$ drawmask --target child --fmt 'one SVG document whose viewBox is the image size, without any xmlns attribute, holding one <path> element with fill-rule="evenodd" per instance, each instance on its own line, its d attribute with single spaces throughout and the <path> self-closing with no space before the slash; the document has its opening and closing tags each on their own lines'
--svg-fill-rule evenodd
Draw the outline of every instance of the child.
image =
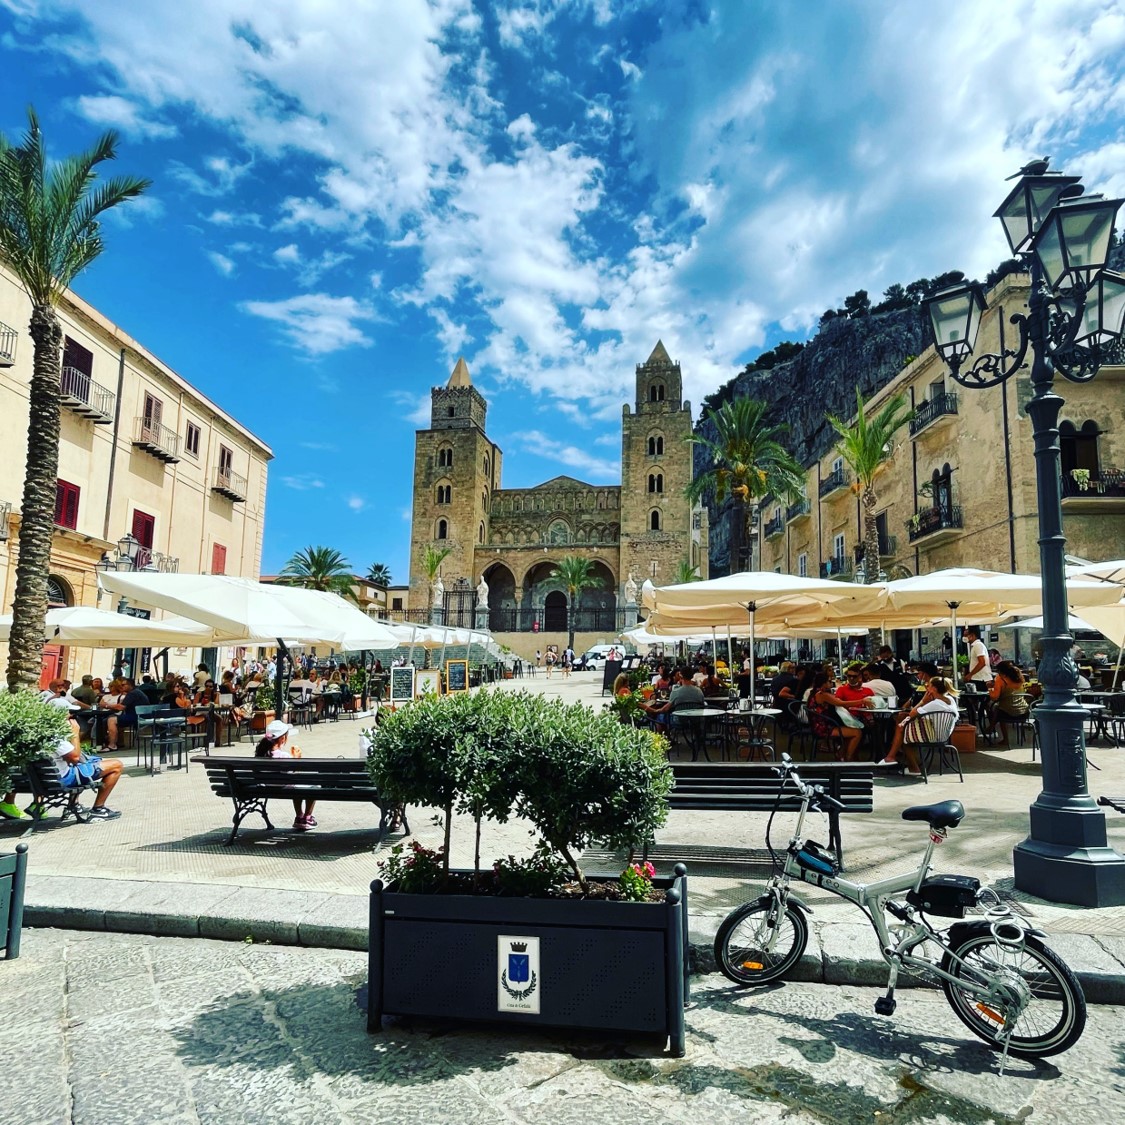
<svg viewBox="0 0 1125 1125">
<path fill-rule="evenodd" d="M 272 758 L 301 757 L 301 751 L 297 745 L 288 743 L 289 732 L 294 728 L 280 720 L 273 720 L 265 729 L 264 736 L 256 747 L 255 756 Z M 298 831 L 305 831 L 317 827 L 317 822 L 313 814 L 314 800 L 303 801 L 295 798 L 293 802 L 295 813 L 293 828 Z"/>
</svg>

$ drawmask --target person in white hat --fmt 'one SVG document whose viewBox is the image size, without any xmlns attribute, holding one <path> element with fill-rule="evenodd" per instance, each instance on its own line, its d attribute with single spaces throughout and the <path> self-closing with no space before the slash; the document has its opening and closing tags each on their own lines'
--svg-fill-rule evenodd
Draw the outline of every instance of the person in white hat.
<svg viewBox="0 0 1125 1125">
<path fill-rule="evenodd" d="M 289 735 L 293 728 L 285 722 L 276 719 L 268 724 L 260 741 L 255 749 L 255 756 L 276 758 L 293 757 L 301 758 L 301 751 L 295 743 L 289 742 Z M 293 828 L 297 831 L 305 831 L 317 827 L 317 822 L 313 814 L 315 800 L 304 800 L 293 798 L 295 814 Z"/>
</svg>

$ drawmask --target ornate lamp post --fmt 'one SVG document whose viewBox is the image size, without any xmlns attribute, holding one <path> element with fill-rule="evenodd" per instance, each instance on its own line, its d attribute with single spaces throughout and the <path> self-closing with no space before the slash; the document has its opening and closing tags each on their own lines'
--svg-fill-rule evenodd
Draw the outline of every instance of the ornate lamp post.
<svg viewBox="0 0 1125 1125">
<path fill-rule="evenodd" d="M 1047 899 L 1095 907 L 1125 903 L 1125 858 L 1107 846 L 1105 819 L 1088 792 L 1082 710 L 1076 699 L 1077 668 L 1070 654 L 1061 499 L 1061 465 L 1058 422 L 1063 400 L 1053 388 L 1056 373 L 1076 383 L 1093 379 L 1103 361 L 1102 346 L 1121 337 L 1125 312 L 1125 277 L 1105 269 L 1120 200 L 1084 197 L 1078 177 L 1049 172 L 1046 158 L 1023 167 L 1015 187 L 995 214 L 1000 218 L 1014 255 L 1028 264 L 1031 279 L 1027 313 L 1010 317 L 1018 329 L 1018 345 L 999 354 L 982 354 L 971 361 L 985 301 L 979 287 L 966 284 L 943 290 L 928 300 L 937 348 L 958 384 L 975 390 L 997 386 L 1021 368 L 1030 350 L 1033 395 L 1027 409 L 1032 422 L 1036 471 L 1044 622 L 1043 655 L 1038 671 L 1045 695 L 1036 712 L 1042 755 L 1043 788 L 1030 810 L 1030 836 L 1013 850 L 1015 887 Z"/>
<path fill-rule="evenodd" d="M 128 572 L 139 570 L 146 572 L 155 572 L 157 568 L 154 564 L 150 556 L 145 560 L 142 544 L 130 533 L 126 533 L 118 542 L 113 557 L 106 551 L 99 562 L 95 564 L 95 570 L 102 573 L 109 571 Z M 120 648 L 115 651 L 113 673 L 120 676 L 123 667 L 125 650 Z M 122 615 L 128 611 L 128 600 L 122 596 L 118 603 L 117 612 Z M 100 601 L 101 591 L 99 587 L 98 600 Z"/>
</svg>

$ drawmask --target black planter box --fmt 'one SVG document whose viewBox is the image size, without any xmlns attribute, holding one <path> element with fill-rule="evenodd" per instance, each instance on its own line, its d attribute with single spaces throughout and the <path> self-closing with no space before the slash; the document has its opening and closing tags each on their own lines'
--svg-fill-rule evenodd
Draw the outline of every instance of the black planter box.
<svg viewBox="0 0 1125 1125">
<path fill-rule="evenodd" d="M 22 926 L 24 893 L 25 888 L 28 844 L 21 843 L 17 845 L 15 854 L 0 855 L 0 944 L 7 960 L 15 959 L 19 955 Z"/>
<path fill-rule="evenodd" d="M 368 1030 L 379 1030 L 383 1014 L 508 1023 L 519 1025 L 660 1034 L 668 1040 L 671 1053 L 682 1057 L 685 1046 L 684 1007 L 688 997 L 686 868 L 678 864 L 674 877 L 653 879 L 654 886 L 666 891 L 662 904 L 591 900 L 503 898 L 485 896 L 404 894 L 385 889 L 380 879 L 371 883 L 369 955 Z"/>
</svg>

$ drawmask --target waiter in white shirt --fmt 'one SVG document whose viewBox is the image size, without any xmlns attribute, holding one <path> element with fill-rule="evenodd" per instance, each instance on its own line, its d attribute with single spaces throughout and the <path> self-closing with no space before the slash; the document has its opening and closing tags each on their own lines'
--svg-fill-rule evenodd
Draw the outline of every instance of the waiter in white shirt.
<svg viewBox="0 0 1125 1125">
<path fill-rule="evenodd" d="M 969 626 L 964 631 L 964 636 L 968 644 L 968 657 L 969 663 L 966 680 L 980 684 L 985 691 L 993 680 L 994 676 L 990 663 L 988 652 L 975 627 Z"/>
</svg>

